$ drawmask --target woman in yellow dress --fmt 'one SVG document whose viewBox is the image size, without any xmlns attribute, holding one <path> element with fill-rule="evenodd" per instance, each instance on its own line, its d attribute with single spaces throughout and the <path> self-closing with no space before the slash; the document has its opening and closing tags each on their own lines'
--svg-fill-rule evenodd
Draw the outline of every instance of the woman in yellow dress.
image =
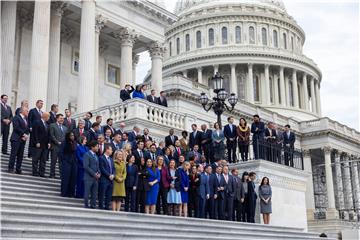
<svg viewBox="0 0 360 240">
<path fill-rule="evenodd" d="M 123 150 L 117 150 L 114 154 L 114 159 L 115 173 L 113 186 L 112 203 L 112 210 L 115 211 L 120 211 L 121 206 L 121 202 L 125 199 L 126 194 L 125 185 L 125 181 L 127 173 L 126 172 L 126 163 Z"/>
</svg>

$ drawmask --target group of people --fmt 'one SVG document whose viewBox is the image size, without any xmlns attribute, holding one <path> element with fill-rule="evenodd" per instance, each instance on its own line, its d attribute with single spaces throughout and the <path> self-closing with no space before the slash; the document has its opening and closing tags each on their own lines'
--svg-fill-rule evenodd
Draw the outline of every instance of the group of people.
<svg viewBox="0 0 360 240">
<path fill-rule="evenodd" d="M 150 102 L 161 105 L 161 106 L 168 107 L 166 96 L 166 93 L 163 91 L 160 92 L 160 96 L 158 98 L 156 95 L 156 90 L 152 89 L 150 95 L 146 95 L 147 86 L 145 85 L 137 85 L 135 88 L 129 84 L 126 84 L 124 88 L 120 92 L 120 98 L 123 102 L 132 98 L 137 98 L 144 99 Z"/>
<path fill-rule="evenodd" d="M 245 146 L 249 144 L 250 131 L 244 118 L 240 119 L 240 126 L 234 126 L 234 117 L 229 117 L 227 125 L 222 130 L 216 122 L 213 130 L 208 129 L 206 124 L 201 125 L 199 130 L 196 124 L 192 124 L 192 133 L 183 130 L 181 139 L 175 135 L 174 129 L 170 129 L 169 135 L 157 144 L 150 135 L 150 131 L 146 128 L 142 130 L 135 125 L 131 131 L 125 131 L 125 123 L 121 122 L 116 129 L 111 118 L 106 120 L 106 125 L 102 125 L 102 116 L 96 116 L 95 121 L 91 122 L 93 115 L 89 112 L 77 122 L 71 117 L 71 111 L 67 108 L 63 114 L 59 112 L 58 105 L 52 104 L 50 112 L 42 111 L 43 101 L 38 99 L 35 107 L 28 111 L 28 101 L 23 101 L 13 117 L 10 106 L 6 105 L 7 95 L 1 95 L 2 107 L 1 113 L 3 142 L 2 154 L 7 154 L 7 141 L 3 126 L 13 124 L 13 131 L 10 139 L 11 149 L 8 172 L 22 174 L 21 165 L 26 141 L 29 139 L 29 154 L 32 159 L 34 176 L 45 177 L 45 163 L 50 158 L 50 177 L 55 178 L 57 164 L 59 168 L 61 181 L 61 196 L 83 198 L 85 207 L 120 211 L 124 202 L 124 211 L 164 214 L 180 216 L 251 222 L 255 222 L 254 220 L 257 198 L 260 198 L 260 210 L 263 215 L 264 223 L 268 224 L 271 212 L 271 203 L 272 193 L 269 179 L 264 177 L 256 192 L 256 172 L 245 172 L 240 175 L 237 169 L 229 170 L 230 164 L 237 161 L 234 152 L 238 144 L 243 161 L 247 160 L 248 151 Z M 228 161 L 224 160 L 224 144 L 225 138 L 228 151 Z M 253 135 L 259 132 L 261 127 L 255 127 Z"/>
</svg>

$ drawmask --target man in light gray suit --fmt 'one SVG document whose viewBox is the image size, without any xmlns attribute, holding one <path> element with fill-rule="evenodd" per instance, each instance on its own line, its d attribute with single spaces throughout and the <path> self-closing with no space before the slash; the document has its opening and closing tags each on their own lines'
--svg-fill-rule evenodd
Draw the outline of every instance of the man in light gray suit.
<svg viewBox="0 0 360 240">
<path fill-rule="evenodd" d="M 96 153 L 97 153 L 99 149 L 98 142 L 96 141 L 92 141 L 88 144 L 90 149 L 90 150 L 84 154 L 83 162 L 84 172 L 84 204 L 85 208 L 89 208 L 89 194 L 90 196 L 90 208 L 96 208 L 96 199 L 98 195 L 98 182 L 101 176 L 100 171 L 98 158 Z"/>
<path fill-rule="evenodd" d="M 50 176 L 50 178 L 55 178 L 55 172 L 56 164 L 59 158 L 58 157 L 60 147 L 61 143 L 65 140 L 65 135 L 67 131 L 67 127 L 63 125 L 64 120 L 64 116 L 61 114 L 57 114 L 56 117 L 56 122 L 51 124 L 50 125 L 49 129 L 50 135 L 51 149 L 50 147 L 51 155 Z M 61 175 L 61 162 L 58 162 L 60 173 Z"/>
</svg>

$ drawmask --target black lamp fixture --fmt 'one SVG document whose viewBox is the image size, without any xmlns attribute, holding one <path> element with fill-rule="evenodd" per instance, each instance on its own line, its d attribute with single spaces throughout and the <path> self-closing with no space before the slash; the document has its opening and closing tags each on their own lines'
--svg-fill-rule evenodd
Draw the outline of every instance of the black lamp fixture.
<svg viewBox="0 0 360 240">
<path fill-rule="evenodd" d="M 211 79 L 212 84 L 213 82 L 214 92 L 217 95 L 211 101 L 205 93 L 201 93 L 199 100 L 203 107 L 205 111 L 209 112 L 208 111 L 212 108 L 217 116 L 217 121 L 221 129 L 222 127 L 221 120 L 221 116 L 224 111 L 224 110 L 228 110 L 230 113 L 234 108 L 234 107 L 238 101 L 238 99 L 235 93 L 228 94 L 223 87 L 223 78 L 218 71 Z M 226 102 L 226 101 L 227 99 L 230 105 L 229 107 Z"/>
</svg>

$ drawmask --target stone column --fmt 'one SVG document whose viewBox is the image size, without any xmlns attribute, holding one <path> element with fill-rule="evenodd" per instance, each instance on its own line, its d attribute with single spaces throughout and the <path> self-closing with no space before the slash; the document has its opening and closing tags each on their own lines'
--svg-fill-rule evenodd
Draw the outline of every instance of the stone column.
<svg viewBox="0 0 360 240">
<path fill-rule="evenodd" d="M 327 195 L 328 203 L 328 207 L 326 211 L 326 219 L 337 219 L 338 217 L 338 213 L 336 209 L 335 202 L 334 188 L 333 183 L 333 179 L 331 161 L 331 155 L 332 149 L 330 146 L 326 146 L 322 149 L 324 150 L 325 160 L 325 167 L 326 183 Z"/>
<path fill-rule="evenodd" d="M 198 75 L 198 83 L 203 84 L 202 73 L 202 67 L 198 67 L 197 69 Z"/>
<path fill-rule="evenodd" d="M 262 96 L 262 100 L 264 105 L 269 105 L 270 103 L 270 88 L 269 71 L 269 66 L 267 63 L 264 67 L 265 82 L 264 86 L 264 90 L 262 91 L 261 91 L 264 95 Z"/>
<path fill-rule="evenodd" d="M 236 64 L 231 64 L 231 75 L 230 92 L 232 93 L 236 93 L 234 94 L 238 95 L 237 83 L 236 78 Z"/>
<path fill-rule="evenodd" d="M 358 219 L 360 212 L 360 190 L 359 179 L 358 168 L 358 164 L 356 161 L 352 161 L 351 164 L 352 181 L 353 191 L 353 195 L 355 206 L 356 212 L 355 216 L 356 216 L 355 220 L 359 220 Z M 354 158 L 351 158 L 351 160 L 354 160 Z"/>
<path fill-rule="evenodd" d="M 161 92 L 162 90 L 163 85 L 162 78 L 162 68 L 163 62 L 162 62 L 164 54 L 166 50 L 166 49 L 162 44 L 158 42 L 154 42 L 150 47 L 149 49 L 150 55 L 152 62 L 151 77 L 151 81 L 152 89 L 156 89 L 157 94 Z"/>
<path fill-rule="evenodd" d="M 50 32 L 50 39 L 49 60 L 48 86 L 47 89 L 47 102 L 49 105 L 54 104 L 59 104 L 59 87 L 60 65 L 60 58 L 61 40 L 60 42 L 61 34 L 61 21 L 64 10 L 66 3 L 62 2 L 53 2 L 51 11 Z"/>
<path fill-rule="evenodd" d="M 316 100 L 316 105 L 317 113 L 321 118 L 321 107 L 320 92 L 320 85 L 319 80 L 315 81 L 314 80 L 315 87 L 314 85 L 315 90 Z"/>
<path fill-rule="evenodd" d="M 280 75 L 280 92 L 281 102 L 281 106 L 285 107 L 287 102 L 286 97 L 285 82 L 284 75 L 284 67 L 280 66 L 279 77 Z"/>
<path fill-rule="evenodd" d="M 335 172 L 336 176 L 335 177 L 336 184 L 337 190 L 336 188 L 337 193 L 337 197 L 338 207 L 340 212 L 343 213 L 344 209 L 345 209 L 344 194 L 343 184 L 342 177 L 342 169 L 340 161 L 340 159 L 342 152 L 338 151 L 336 151 L 335 154 Z"/>
<path fill-rule="evenodd" d="M 309 103 L 308 90 L 307 79 L 307 75 L 305 72 L 303 75 L 302 85 L 303 89 L 303 96 L 304 108 L 305 110 L 309 110 Z"/>
<path fill-rule="evenodd" d="M 99 42 L 100 38 L 100 33 L 102 28 L 104 27 L 107 20 L 101 15 L 97 15 L 95 18 L 95 53 L 94 74 L 94 98 L 93 96 L 94 101 L 93 105 L 95 109 L 96 108 L 99 107 L 97 103 L 98 103 L 99 95 L 99 64 L 100 46 Z"/>
<path fill-rule="evenodd" d="M 295 108 L 299 108 L 299 98 L 298 93 L 297 76 L 297 72 L 294 68 L 292 74 L 292 83 L 293 89 L 292 87 L 293 93 L 293 100 L 294 106 Z"/>
<path fill-rule="evenodd" d="M 309 175 L 306 182 L 306 201 L 307 217 L 308 221 L 310 220 L 314 220 L 314 215 L 315 207 L 313 183 L 312 170 L 312 164 L 311 159 L 310 150 L 307 149 L 303 150 L 304 172 L 305 170 Z"/>
<path fill-rule="evenodd" d="M 274 105 L 279 105 L 279 85 L 277 77 L 275 80 L 275 75 L 272 77 L 274 77 L 273 80 L 274 95 L 273 102 L 274 100 Z"/>
<path fill-rule="evenodd" d="M 136 68 L 139 61 L 139 57 L 141 56 L 137 54 L 133 54 L 133 68 L 132 70 L 133 78 L 132 78 L 133 80 L 131 84 L 134 86 L 136 85 Z"/>
<path fill-rule="evenodd" d="M 34 14 L 32 37 L 32 46 L 31 50 L 30 71 L 29 96 L 29 105 L 35 104 L 38 99 L 44 100 L 44 109 L 46 109 L 47 99 L 47 91 L 49 68 L 49 49 L 50 29 L 51 1 L 35 1 Z"/>
<path fill-rule="evenodd" d="M 347 212 L 343 213 L 345 214 L 345 218 L 346 220 L 350 220 L 353 219 L 354 215 L 354 210 L 352 189 L 352 185 L 350 173 L 350 168 L 348 158 L 349 157 L 345 155 L 344 158 L 345 158 L 343 162 L 343 173 L 344 179 L 343 177 L 344 183 L 343 181 L 344 191 L 345 209 L 347 209 Z"/>
<path fill-rule="evenodd" d="M 134 30 L 130 30 L 129 28 L 123 28 L 117 35 L 118 39 L 119 37 L 121 41 L 121 55 L 120 82 L 120 88 L 124 88 L 125 84 L 128 83 L 132 82 L 132 51 L 133 45 L 135 41 L 138 37 Z"/>
<path fill-rule="evenodd" d="M 313 113 L 316 113 L 317 111 L 316 104 L 315 93 L 314 78 L 312 77 L 310 81 L 311 98 L 312 110 Z"/>
<path fill-rule="evenodd" d="M 14 67 L 15 45 L 16 26 L 17 2 L 15 1 L 4 1 L 0 3 L 2 4 L 1 11 L 1 68 L 1 94 L 7 94 L 9 98 L 8 103 L 10 106 L 11 102 L 12 90 L 12 86 L 14 78 L 13 74 L 14 72 Z"/>
<path fill-rule="evenodd" d="M 254 103 L 254 95 L 253 78 L 253 64 L 251 63 L 249 64 L 248 65 L 248 75 L 246 87 L 246 100 L 251 103 Z"/>
</svg>

